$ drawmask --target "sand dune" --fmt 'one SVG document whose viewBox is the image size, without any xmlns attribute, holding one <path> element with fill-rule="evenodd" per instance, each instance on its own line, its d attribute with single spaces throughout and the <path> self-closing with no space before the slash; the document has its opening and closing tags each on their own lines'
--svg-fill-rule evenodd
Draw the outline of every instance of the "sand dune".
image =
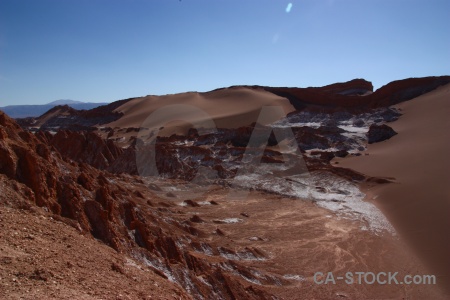
<svg viewBox="0 0 450 300">
<path fill-rule="evenodd" d="M 450 123 L 449 115 L 450 111 L 450 85 L 445 85 L 431 92 L 399 105 L 404 114 L 399 120 L 389 125 L 400 134 L 387 141 L 376 144 L 370 145 L 368 149 L 369 156 L 352 157 L 339 160 L 342 167 L 348 167 L 372 176 L 395 177 L 395 183 L 378 187 L 366 187 L 367 196 L 368 200 L 374 200 L 398 231 L 414 249 L 434 274 L 438 275 L 438 281 L 450 294 L 450 229 L 450 161 L 448 157 L 450 153 L 450 141 L 449 137 Z"/>
<path fill-rule="evenodd" d="M 220 128 L 236 128 L 241 126 L 245 126 L 257 121 L 262 106 L 279 106 L 286 114 L 295 110 L 287 99 L 273 94 L 262 89 L 254 89 L 243 87 L 233 87 L 204 93 L 199 93 L 193 92 L 161 96 L 150 96 L 134 99 L 119 107 L 115 110 L 125 114 L 121 119 L 106 125 L 112 127 L 119 127 L 123 128 L 132 127 L 141 127 L 147 118 L 144 127 L 151 128 L 157 128 L 164 127 L 160 134 L 184 133 L 193 126 L 189 122 L 201 122 L 210 119 L 214 121 L 216 126 Z M 182 108 L 178 109 L 170 109 L 170 115 L 162 114 L 157 114 L 148 119 L 150 115 L 158 109 L 172 105 L 180 105 L 180 104 L 188 106 L 195 109 L 191 110 Z M 197 109 L 203 110 L 203 114 L 199 114 Z M 180 119 L 190 121 L 175 121 Z M 166 121 L 171 121 L 167 125 Z"/>
</svg>

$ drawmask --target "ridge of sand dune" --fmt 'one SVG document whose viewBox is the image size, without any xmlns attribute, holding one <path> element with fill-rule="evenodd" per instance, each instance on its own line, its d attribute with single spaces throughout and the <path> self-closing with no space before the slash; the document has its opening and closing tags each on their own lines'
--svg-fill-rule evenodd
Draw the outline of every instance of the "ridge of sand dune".
<svg viewBox="0 0 450 300">
<path fill-rule="evenodd" d="M 122 118 L 107 125 L 107 126 L 124 128 L 135 127 L 140 127 L 147 118 L 155 111 L 166 106 L 181 104 L 191 106 L 199 109 L 207 113 L 199 118 L 189 112 L 185 111 L 174 112 L 174 118 L 191 119 L 196 122 L 200 122 L 210 118 L 214 121 L 216 126 L 220 128 L 235 128 L 248 125 L 258 120 L 260 109 L 264 106 L 279 106 L 284 111 L 285 115 L 295 110 L 288 99 L 273 94 L 262 89 L 255 89 L 243 87 L 234 87 L 203 93 L 192 92 L 161 96 L 150 96 L 134 99 L 117 108 L 114 112 L 120 112 L 124 114 Z M 163 134 L 182 133 L 193 126 L 185 122 L 176 121 L 163 125 L 165 128 Z M 154 121 L 146 122 L 146 127 L 150 127 L 157 128 L 161 127 L 161 120 L 155 119 Z"/>
<path fill-rule="evenodd" d="M 341 166 L 348 167 L 372 176 L 395 177 L 395 183 L 378 187 L 367 187 L 367 193 L 369 200 L 373 199 L 382 210 L 400 234 L 415 250 L 422 259 L 438 277 L 438 282 L 450 293 L 450 233 L 450 187 L 449 182 L 450 161 L 448 157 L 450 150 L 450 141 L 449 137 L 450 121 L 448 116 L 450 111 L 450 83 L 433 91 L 406 102 L 397 105 L 405 114 L 397 121 L 389 125 L 399 134 L 389 140 L 381 143 L 369 145 L 368 150 L 369 156 L 352 157 L 339 160 Z"/>
</svg>

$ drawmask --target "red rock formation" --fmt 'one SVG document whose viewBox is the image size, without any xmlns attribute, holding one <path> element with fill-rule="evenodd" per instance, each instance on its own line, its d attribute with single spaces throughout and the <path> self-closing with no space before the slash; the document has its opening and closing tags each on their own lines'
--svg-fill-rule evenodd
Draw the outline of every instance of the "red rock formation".
<svg viewBox="0 0 450 300">
<path fill-rule="evenodd" d="M 17 120 L 22 127 L 27 128 L 33 128 L 37 127 L 46 130 L 60 129 L 79 130 L 96 130 L 94 126 L 109 123 L 116 120 L 122 116 L 122 114 L 114 111 L 116 108 L 133 99 L 133 98 L 112 102 L 111 104 L 100 106 L 90 110 L 77 110 L 70 107 L 68 105 L 56 106 L 51 109 L 41 116 L 36 118 L 26 118 Z"/>
<path fill-rule="evenodd" d="M 116 160 L 123 152 L 123 150 L 114 144 L 113 140 L 105 140 L 93 132 L 60 130 L 55 135 L 47 134 L 49 133 L 38 132 L 37 136 L 60 152 L 63 157 L 78 162 L 83 162 L 102 170 L 106 170 L 112 162 Z"/>
<path fill-rule="evenodd" d="M 320 89 L 322 92 L 334 95 L 344 95 L 352 96 L 360 95 L 358 96 L 370 94 L 373 92 L 373 87 L 372 83 L 367 81 L 363 79 L 355 79 L 350 81 L 342 83 L 337 83 L 324 86 L 325 87 L 315 88 L 316 89 Z"/>
<path fill-rule="evenodd" d="M 89 234 L 125 255 L 141 261 L 157 274 L 165 278 L 170 278 L 188 290 L 194 298 L 208 298 L 213 294 L 215 298 L 228 299 L 256 299 L 271 298 L 271 295 L 257 288 L 249 288 L 247 281 L 240 276 L 246 275 L 251 281 L 253 275 L 247 267 L 237 262 L 233 263 L 233 267 L 223 268 L 221 264 L 228 264 L 227 260 L 221 257 L 218 252 L 210 259 L 206 256 L 199 257 L 190 243 L 197 244 L 203 233 L 194 227 L 194 223 L 187 224 L 183 216 L 171 211 L 169 202 L 163 210 L 147 205 L 154 196 L 141 179 L 128 175 L 120 176 L 104 172 L 85 163 L 76 163 L 69 159 L 69 145 L 57 144 L 61 141 L 59 137 L 55 137 L 55 143 L 67 159 L 62 159 L 59 153 L 43 143 L 52 137 L 43 134 L 38 138 L 24 131 L 13 121 L 0 111 L 0 181 L 3 192 L 18 195 L 6 201 L 0 201 L 0 205 L 29 209 L 37 205 L 53 213 L 53 218 L 77 229 L 83 234 Z M 82 149 L 87 145 L 83 134 L 73 135 L 78 141 L 76 145 Z M 103 144 L 95 142 L 99 147 L 92 149 L 106 151 Z M 73 133 L 63 132 L 60 136 L 65 137 Z M 249 250 L 253 255 L 257 255 L 257 251 Z M 211 248 L 219 248 L 211 244 Z"/>
<path fill-rule="evenodd" d="M 268 91 L 283 97 L 288 98 L 293 106 L 298 110 L 308 108 L 327 110 L 332 110 L 340 108 L 359 110 L 366 110 L 371 108 L 384 107 L 399 103 L 411 99 L 450 82 L 450 76 L 443 76 L 439 77 L 411 78 L 392 82 L 384 86 L 372 93 L 364 96 L 358 96 L 363 93 L 355 93 L 351 91 L 362 91 L 367 90 L 369 93 L 372 89 L 370 83 L 363 80 L 354 80 L 344 83 L 335 84 L 318 88 L 297 88 L 275 87 L 263 87 Z"/>
</svg>

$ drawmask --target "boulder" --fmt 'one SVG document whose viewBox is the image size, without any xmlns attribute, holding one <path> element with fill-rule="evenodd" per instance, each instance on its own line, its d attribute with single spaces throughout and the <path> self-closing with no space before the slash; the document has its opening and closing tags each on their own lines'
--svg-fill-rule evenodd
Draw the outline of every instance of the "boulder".
<svg viewBox="0 0 450 300">
<path fill-rule="evenodd" d="M 367 132 L 368 142 L 370 144 L 383 141 L 389 139 L 397 134 L 392 128 L 387 125 L 383 124 L 382 125 L 372 124 L 369 129 L 368 134 Z"/>
</svg>

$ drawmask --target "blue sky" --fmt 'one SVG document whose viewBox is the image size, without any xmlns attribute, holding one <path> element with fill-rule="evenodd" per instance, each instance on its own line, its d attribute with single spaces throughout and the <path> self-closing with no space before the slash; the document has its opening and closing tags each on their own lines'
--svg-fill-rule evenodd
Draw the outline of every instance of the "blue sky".
<svg viewBox="0 0 450 300">
<path fill-rule="evenodd" d="M 317 86 L 359 78 L 371 80 L 376 88 L 397 79 L 435 75 L 450 75 L 450 0 L 311 0 L 295 1 L 265 0 L 53 0 L 0 0 L 0 106 L 15 104 L 41 104 L 60 99 L 70 99 L 91 102 L 109 102 L 125 98 L 152 94 L 156 95 L 189 91 L 204 91 L 232 85 Z M 291 2 L 290 12 L 286 10 Z"/>
</svg>

